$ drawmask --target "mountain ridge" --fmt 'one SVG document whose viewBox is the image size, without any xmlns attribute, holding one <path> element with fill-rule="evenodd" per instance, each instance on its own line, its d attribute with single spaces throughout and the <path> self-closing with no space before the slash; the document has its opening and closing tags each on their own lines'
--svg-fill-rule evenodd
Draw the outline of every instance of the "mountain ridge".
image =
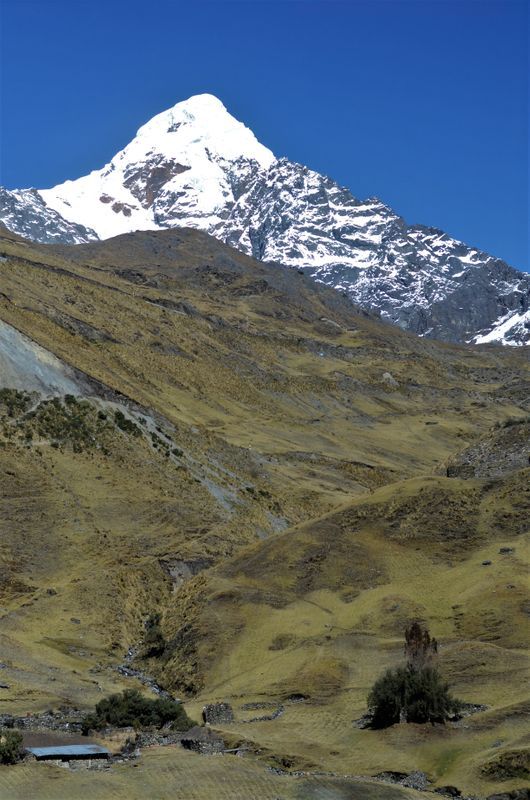
<svg viewBox="0 0 530 800">
<path fill-rule="evenodd" d="M 530 277 L 487 253 L 468 246 L 436 228 L 409 224 L 379 199 L 360 200 L 335 181 L 286 158 L 276 158 L 243 123 L 236 121 L 214 95 L 197 95 L 153 117 L 107 165 L 81 178 L 44 190 L 22 190 L 0 194 L 0 217 L 8 227 L 38 241 L 79 243 L 133 231 L 187 226 L 200 229 L 260 260 L 306 270 L 310 276 L 347 294 L 354 302 L 419 335 L 450 341 L 520 345 L 530 342 Z M 44 218 L 43 231 L 27 218 L 37 219 Z"/>
</svg>

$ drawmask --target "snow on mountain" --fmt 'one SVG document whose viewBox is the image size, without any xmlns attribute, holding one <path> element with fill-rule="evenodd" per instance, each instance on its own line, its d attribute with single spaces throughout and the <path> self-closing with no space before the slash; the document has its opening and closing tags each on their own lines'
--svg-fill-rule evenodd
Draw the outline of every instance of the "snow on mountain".
<svg viewBox="0 0 530 800">
<path fill-rule="evenodd" d="M 490 331 L 482 335 L 479 334 L 472 339 L 473 343 L 478 344 L 492 343 L 515 346 L 528 344 L 530 335 L 530 309 L 525 312 L 508 312 L 505 316 L 500 318 L 494 325 Z"/>
<path fill-rule="evenodd" d="M 366 253 L 379 244 L 386 228 L 399 219 L 391 210 L 378 201 L 362 201 L 355 199 L 351 193 L 331 180 L 305 167 L 283 158 L 275 161 L 268 170 L 256 173 L 247 193 L 241 195 L 230 211 L 230 215 L 215 233 L 226 242 L 262 260 L 281 262 L 290 266 L 320 270 L 319 277 L 323 277 L 327 268 L 336 264 L 362 269 L 368 264 Z"/>
<path fill-rule="evenodd" d="M 349 191 L 328 178 L 286 159 L 278 159 L 267 171 L 256 174 L 249 190 L 238 199 L 225 222 L 211 232 L 227 243 L 257 258 L 303 269 L 317 280 L 347 293 L 354 302 L 417 334 L 452 341 L 468 341 L 479 332 L 489 332 L 506 313 L 525 312 L 530 306 L 530 276 L 513 269 L 503 261 L 455 240 L 440 230 L 423 226 L 409 226 L 385 204 L 376 199 L 358 200 Z M 530 341 L 529 332 L 516 343 Z"/>
<path fill-rule="evenodd" d="M 99 238 L 94 231 L 77 222 L 69 222 L 47 205 L 37 190 L 33 189 L 11 191 L 0 187 L 0 219 L 8 229 L 26 238 L 45 243 L 61 242 L 72 244 L 96 240 Z"/>
<path fill-rule="evenodd" d="M 220 222 L 228 204 L 234 201 L 233 173 L 244 175 L 260 167 L 267 167 L 274 159 L 273 153 L 259 143 L 251 131 L 231 116 L 217 98 L 206 94 L 193 97 L 156 116 L 138 130 L 136 137 L 103 168 L 75 181 L 69 181 L 40 193 L 45 203 L 70 221 L 86 220 L 102 239 L 137 229 L 153 229 L 178 225 L 209 229 Z"/>
<path fill-rule="evenodd" d="M 81 178 L 43 191 L 25 190 L 10 193 L 11 207 L 2 218 L 9 229 L 39 241 L 87 241 L 96 236 L 106 238 L 130 231 L 185 226 L 198 228 L 259 259 L 302 269 L 316 279 L 348 294 L 354 302 L 419 335 L 452 341 L 493 342 L 521 344 L 530 342 L 530 330 L 525 325 L 530 304 L 530 276 L 514 269 L 502 261 L 456 240 L 438 229 L 408 224 L 378 198 L 361 200 L 326 176 L 283 158 L 277 158 L 240 122 L 234 119 L 218 99 L 208 94 L 195 96 L 154 117 L 140 129 L 134 139 L 104 167 Z"/>
</svg>

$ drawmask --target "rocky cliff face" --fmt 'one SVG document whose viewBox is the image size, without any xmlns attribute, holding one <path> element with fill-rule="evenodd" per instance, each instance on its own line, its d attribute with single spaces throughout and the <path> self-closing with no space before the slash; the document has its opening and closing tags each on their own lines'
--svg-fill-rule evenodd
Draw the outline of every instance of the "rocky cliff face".
<svg viewBox="0 0 530 800">
<path fill-rule="evenodd" d="M 38 241 L 82 242 L 132 231 L 186 226 L 201 229 L 256 258 L 304 270 L 314 278 L 347 294 L 354 302 L 419 335 L 451 341 L 520 345 L 530 342 L 530 276 L 485 253 L 456 240 L 438 229 L 408 224 L 379 199 L 360 200 L 331 179 L 284 158 L 277 159 L 244 125 L 233 118 L 215 97 L 200 94 L 154 117 L 108 165 L 82 178 L 43 191 L 25 190 L 0 194 L 0 217 L 11 230 Z"/>
<path fill-rule="evenodd" d="M 472 341 L 482 335 L 484 341 L 501 341 L 505 344 L 522 344 L 530 340 L 530 326 L 525 327 L 530 306 L 530 277 L 514 269 L 501 260 L 453 239 L 440 230 L 423 226 L 409 226 L 385 204 L 375 198 L 361 201 L 333 181 L 287 159 L 279 159 L 266 172 L 258 175 L 249 189 L 232 207 L 229 217 L 214 233 L 228 243 L 262 260 L 273 261 L 304 269 L 316 279 L 347 293 L 354 302 L 417 334 L 450 341 Z M 503 320 L 506 326 L 503 331 L 496 330 Z"/>
<path fill-rule="evenodd" d="M 10 230 L 26 238 L 43 243 L 62 242 L 72 244 L 96 240 L 99 238 L 96 233 L 83 225 L 68 221 L 48 205 L 37 190 L 31 189 L 10 191 L 0 186 L 0 221 Z"/>
</svg>

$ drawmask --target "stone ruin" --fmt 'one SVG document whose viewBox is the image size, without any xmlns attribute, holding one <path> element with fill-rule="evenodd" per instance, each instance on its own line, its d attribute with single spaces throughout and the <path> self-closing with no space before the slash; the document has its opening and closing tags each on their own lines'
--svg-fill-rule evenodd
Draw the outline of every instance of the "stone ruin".
<svg viewBox="0 0 530 800">
<path fill-rule="evenodd" d="M 181 739 L 181 744 L 185 749 L 202 754 L 209 755 L 219 753 L 223 753 L 225 749 L 224 740 L 210 729 L 195 726 L 184 734 Z"/>
<path fill-rule="evenodd" d="M 233 710 L 230 704 L 224 702 L 220 703 L 207 704 L 203 707 L 202 714 L 203 722 L 206 724 L 216 725 L 217 724 L 230 723 L 234 721 L 234 715 Z"/>
</svg>

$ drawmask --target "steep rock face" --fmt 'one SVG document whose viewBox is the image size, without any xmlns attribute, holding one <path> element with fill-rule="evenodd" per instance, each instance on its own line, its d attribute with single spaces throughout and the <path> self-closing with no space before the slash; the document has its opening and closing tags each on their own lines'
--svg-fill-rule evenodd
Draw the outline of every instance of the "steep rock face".
<svg viewBox="0 0 530 800">
<path fill-rule="evenodd" d="M 48 243 L 61 242 L 73 244 L 96 240 L 99 238 L 93 230 L 75 222 L 69 222 L 47 204 L 37 190 L 33 189 L 11 191 L 0 187 L 0 219 L 8 229 L 24 237 L 40 243 Z"/>
<path fill-rule="evenodd" d="M 353 197 L 349 190 L 341 187 L 330 179 L 307 168 L 284 159 L 279 159 L 267 170 L 257 174 L 249 190 L 241 196 L 232 209 L 228 220 L 216 231 L 217 235 L 228 243 L 262 260 L 280 262 L 300 268 L 309 268 L 317 271 L 321 280 L 333 264 L 353 268 L 358 273 L 374 260 L 376 248 L 387 228 L 404 223 L 388 208 L 377 200 L 360 201 Z"/>
<path fill-rule="evenodd" d="M 530 308 L 530 278 L 502 261 L 453 239 L 440 230 L 423 226 L 409 226 L 387 206 L 377 199 L 358 200 L 347 189 L 301 165 L 281 159 L 256 177 L 248 192 L 235 203 L 227 220 L 212 233 L 228 243 L 262 260 L 273 261 L 304 269 L 316 279 L 347 293 L 354 302 L 415 333 L 454 342 L 476 340 L 521 345 L 530 340 L 530 330 L 519 323 L 510 337 L 504 328 L 512 327 Z M 496 330 L 503 322 L 503 331 Z"/>
<path fill-rule="evenodd" d="M 68 393 L 79 394 L 84 388 L 71 369 L 50 352 L 33 341 L 12 326 L 0 319 L 0 388 L 7 388 L 23 391 L 38 392 L 45 395 L 64 394 Z"/>
<path fill-rule="evenodd" d="M 141 128 L 134 139 L 102 169 L 47 190 L 7 192 L 0 217 L 11 230 L 38 241 L 81 242 L 133 231 L 187 226 L 203 230 L 256 258 L 304 270 L 315 279 L 344 292 L 357 304 L 416 334 L 451 341 L 521 345 L 530 342 L 530 277 L 502 261 L 454 239 L 438 229 L 417 225 L 411 226 L 377 198 L 361 200 L 329 178 L 285 158 L 277 159 L 243 124 L 234 119 L 216 97 L 200 94 L 158 115 Z"/>
</svg>

